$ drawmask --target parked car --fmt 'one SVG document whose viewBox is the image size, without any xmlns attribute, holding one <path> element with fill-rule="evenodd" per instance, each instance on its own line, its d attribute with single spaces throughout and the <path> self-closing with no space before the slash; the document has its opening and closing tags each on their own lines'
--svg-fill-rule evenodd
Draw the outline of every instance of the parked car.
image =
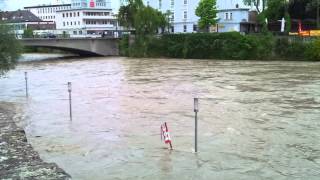
<svg viewBox="0 0 320 180">
<path fill-rule="evenodd" d="M 52 33 L 44 33 L 39 36 L 42 38 L 56 38 L 56 35 Z"/>
</svg>

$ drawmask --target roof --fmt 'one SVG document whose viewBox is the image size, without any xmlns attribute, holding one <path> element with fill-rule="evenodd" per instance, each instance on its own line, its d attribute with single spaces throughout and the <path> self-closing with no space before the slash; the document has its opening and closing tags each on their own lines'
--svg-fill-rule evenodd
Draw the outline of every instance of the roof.
<svg viewBox="0 0 320 180">
<path fill-rule="evenodd" d="M 37 8 L 53 7 L 58 7 L 67 6 L 71 6 L 71 4 L 59 4 L 57 5 L 44 5 L 32 6 L 24 7 L 24 9 Z"/>
<path fill-rule="evenodd" d="M 1 20 L 2 20 L 7 23 L 13 23 L 30 22 L 38 22 L 42 21 L 42 20 L 29 11 L 25 10 L 19 10 L 15 11 L 11 11 L 1 12 L 0 13 Z"/>
<path fill-rule="evenodd" d="M 221 9 L 217 11 L 219 12 L 223 12 L 236 11 L 248 11 L 251 9 L 247 8 L 237 8 L 235 9 Z"/>
<path fill-rule="evenodd" d="M 55 11 L 58 12 L 62 12 L 77 11 L 81 11 L 85 10 L 88 11 L 86 10 L 97 11 L 112 11 L 112 9 L 110 9 L 104 8 L 106 9 L 100 8 L 75 8 L 73 9 L 61 10 Z"/>
</svg>

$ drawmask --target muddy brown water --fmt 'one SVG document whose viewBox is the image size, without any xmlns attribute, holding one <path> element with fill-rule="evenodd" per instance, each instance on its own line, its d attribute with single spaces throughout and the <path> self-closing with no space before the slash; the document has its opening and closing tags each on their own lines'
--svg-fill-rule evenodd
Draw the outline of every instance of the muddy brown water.
<svg viewBox="0 0 320 180">
<path fill-rule="evenodd" d="M 132 59 L 116 57 L 96 58 L 30 62 L 21 64 L 0 80 L 0 101 L 12 102 L 18 105 L 16 122 L 26 129 L 28 139 L 44 160 L 56 163 L 75 179 L 211 179 L 320 179 L 320 63 L 314 62 L 248 61 L 179 60 L 159 59 Z M 193 153 L 194 135 L 193 97 L 200 97 L 198 154 Z M 173 141 L 174 150 L 170 151 L 164 143 L 160 141 L 160 125 L 164 122 L 168 123 Z M 73 82 L 73 121 L 69 121 L 67 82 Z M 24 71 L 29 73 L 30 94 L 28 100 L 24 96 Z"/>
</svg>

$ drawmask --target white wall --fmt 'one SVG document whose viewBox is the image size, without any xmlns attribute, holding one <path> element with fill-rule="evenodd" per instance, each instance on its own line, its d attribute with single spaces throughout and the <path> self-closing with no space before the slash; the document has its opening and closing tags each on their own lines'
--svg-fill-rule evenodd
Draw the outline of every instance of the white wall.
<svg viewBox="0 0 320 180">
<path fill-rule="evenodd" d="M 219 18 L 218 29 L 219 32 L 226 32 L 235 31 L 239 32 L 240 30 L 240 23 L 243 22 L 247 22 L 249 17 L 249 13 L 248 9 L 233 9 L 231 10 L 224 10 L 219 12 L 218 15 Z"/>
</svg>

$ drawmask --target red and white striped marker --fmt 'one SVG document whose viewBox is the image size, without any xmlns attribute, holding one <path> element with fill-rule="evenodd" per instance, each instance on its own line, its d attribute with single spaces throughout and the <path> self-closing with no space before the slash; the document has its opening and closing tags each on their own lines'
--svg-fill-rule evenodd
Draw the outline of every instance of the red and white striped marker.
<svg viewBox="0 0 320 180">
<path fill-rule="evenodd" d="M 166 121 L 165 123 L 161 125 L 161 130 L 160 128 L 161 132 L 161 140 L 163 139 L 165 143 L 165 144 L 169 144 L 172 151 L 173 148 L 172 147 L 171 139 L 167 125 Z"/>
</svg>

